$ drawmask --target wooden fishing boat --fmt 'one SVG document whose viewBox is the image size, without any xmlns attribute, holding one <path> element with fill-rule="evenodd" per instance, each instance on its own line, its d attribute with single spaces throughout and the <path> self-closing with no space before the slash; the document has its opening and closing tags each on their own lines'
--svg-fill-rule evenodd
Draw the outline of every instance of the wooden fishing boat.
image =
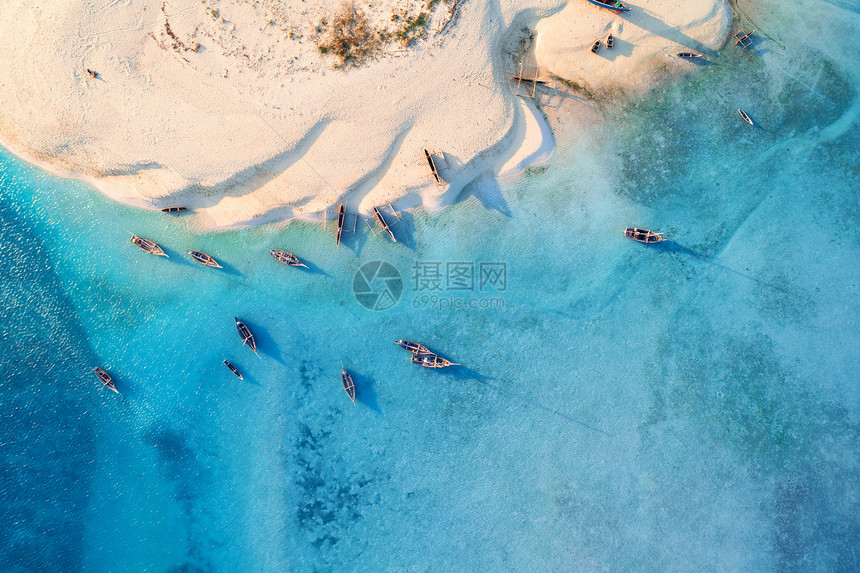
<svg viewBox="0 0 860 573">
<path fill-rule="evenodd" d="M 433 354 L 425 346 L 419 343 L 407 340 L 402 340 L 402 339 L 395 342 L 397 344 L 402 348 L 414 354 Z"/>
<path fill-rule="evenodd" d="M 168 257 L 168 256 L 154 241 L 132 234 L 131 239 L 131 243 L 148 253 L 154 255 Z"/>
<path fill-rule="evenodd" d="M 438 173 L 432 154 L 426 149 L 424 149 L 425 156 L 427 160 L 431 170 L 431 172 L 437 184 L 442 184 L 442 181 Z"/>
<path fill-rule="evenodd" d="M 625 236 L 639 242 L 648 244 L 655 243 L 667 240 L 662 234 L 645 229 L 635 228 L 625 228 Z"/>
<path fill-rule="evenodd" d="M 276 249 L 272 249 L 270 252 L 273 257 L 278 261 L 282 263 L 286 264 L 290 266 L 302 267 L 309 268 L 305 264 L 300 261 L 296 256 L 288 252 L 282 250 Z"/>
<path fill-rule="evenodd" d="M 755 29 L 747 32 L 742 29 L 736 33 L 733 37 L 735 41 L 733 45 L 740 45 L 745 49 L 749 47 L 752 43 L 751 35 L 755 32 Z"/>
<path fill-rule="evenodd" d="M 596 40 L 592 45 L 591 50 L 592 53 L 597 54 L 599 50 L 601 44 L 600 40 Z"/>
<path fill-rule="evenodd" d="M 99 380 L 103 385 L 103 387 L 106 387 L 118 394 L 118 390 L 116 389 L 111 377 L 106 371 L 99 367 L 95 367 L 93 370 Z"/>
<path fill-rule="evenodd" d="M 344 203 L 340 204 L 337 222 L 336 245 L 339 246 L 343 230 L 345 216 L 345 212 Z"/>
<path fill-rule="evenodd" d="M 755 124 L 746 112 L 739 108 L 737 111 L 744 121 L 748 123 L 749 125 L 754 126 Z"/>
<path fill-rule="evenodd" d="M 453 363 L 444 358 L 432 353 L 425 353 L 423 354 L 413 354 L 410 358 L 412 363 L 428 368 L 442 368 L 457 365 L 457 363 Z"/>
<path fill-rule="evenodd" d="M 234 318 L 237 331 L 241 338 L 244 345 L 248 346 L 257 355 L 257 350 L 255 338 L 246 324 L 235 317 Z"/>
<path fill-rule="evenodd" d="M 542 85 L 549 85 L 549 81 L 542 79 L 528 78 L 517 75 L 515 75 L 510 78 L 514 81 L 533 84 Z"/>
<path fill-rule="evenodd" d="M 243 380 L 243 376 L 235 366 L 225 359 L 221 362 L 225 365 L 241 380 Z"/>
<path fill-rule="evenodd" d="M 586 0 L 589 2 L 597 6 L 611 11 L 615 13 L 620 13 L 630 11 L 630 8 L 621 2 L 619 1 L 609 1 L 605 2 L 600 0 Z"/>
<path fill-rule="evenodd" d="M 355 405 L 355 394 L 356 396 L 355 386 L 352 378 L 350 374 L 342 367 L 342 384 L 344 389 L 346 393 L 352 401 Z"/>
<path fill-rule="evenodd" d="M 607 49 L 611 49 L 614 45 L 614 38 L 612 34 L 607 35 L 606 44 Z"/>
<path fill-rule="evenodd" d="M 173 207 L 168 207 L 161 209 L 162 212 L 167 213 L 172 213 L 185 211 L 189 208 L 188 207 L 180 206 L 171 206 Z"/>
<path fill-rule="evenodd" d="M 388 225 L 384 219 L 381 213 L 377 207 L 373 207 L 374 212 L 377 218 L 381 224 L 383 229 L 385 230 L 393 242 L 396 243 L 397 241 L 393 233 Z"/>
<path fill-rule="evenodd" d="M 678 57 L 686 59 L 698 59 L 703 57 L 703 55 L 698 53 L 690 52 L 681 52 L 677 53 Z"/>
<path fill-rule="evenodd" d="M 199 251 L 190 250 L 186 252 L 196 261 L 206 266 L 216 268 L 223 268 L 214 258 L 207 254 L 203 253 Z"/>
</svg>

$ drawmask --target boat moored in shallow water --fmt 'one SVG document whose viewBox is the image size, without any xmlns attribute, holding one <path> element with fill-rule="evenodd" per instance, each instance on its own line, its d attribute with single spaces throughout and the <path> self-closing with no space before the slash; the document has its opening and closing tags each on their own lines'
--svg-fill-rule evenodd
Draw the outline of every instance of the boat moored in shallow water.
<svg viewBox="0 0 860 573">
<path fill-rule="evenodd" d="M 206 266 L 216 268 L 223 268 L 214 258 L 207 254 L 199 251 L 190 250 L 186 252 L 196 261 Z"/>
<path fill-rule="evenodd" d="M 636 228 L 628 228 L 625 229 L 625 236 L 639 242 L 650 244 L 669 240 L 661 235 L 663 234 L 646 229 Z"/>
<path fill-rule="evenodd" d="M 153 255 L 168 257 L 168 256 L 157 243 L 151 240 L 132 234 L 131 239 L 132 244 L 133 244 L 146 252 Z"/>
<path fill-rule="evenodd" d="M 170 207 L 162 208 L 161 211 L 165 213 L 172 213 L 185 211 L 189 208 L 188 207 L 180 206 L 174 206 Z"/>
<path fill-rule="evenodd" d="M 678 57 L 686 59 L 699 59 L 703 57 L 702 54 L 691 52 L 680 52 L 676 54 Z"/>
<path fill-rule="evenodd" d="M 397 241 L 393 233 L 388 225 L 384 219 L 381 213 L 377 207 L 373 207 L 374 212 L 377 218 L 381 224 L 383 229 L 385 230 L 393 242 L 396 243 Z"/>
<path fill-rule="evenodd" d="M 342 366 L 342 384 L 344 389 L 346 393 L 352 401 L 355 405 L 355 397 L 356 395 L 354 382 L 350 374 Z"/>
<path fill-rule="evenodd" d="M 118 394 L 119 393 L 115 386 L 110 375 L 103 369 L 99 367 L 95 367 L 93 371 L 99 380 L 103 385 L 103 387 L 106 387 Z"/>
<path fill-rule="evenodd" d="M 254 337 L 247 325 L 236 317 L 234 319 L 237 331 L 241 338 L 244 345 L 248 346 L 257 355 L 257 351 L 256 342 Z"/>
<path fill-rule="evenodd" d="M 431 354 L 431 352 L 423 345 L 419 343 L 407 340 L 402 339 L 395 342 L 397 344 L 402 348 L 414 354 L 422 353 L 423 354 Z"/>
<path fill-rule="evenodd" d="M 746 112 L 739 108 L 738 110 L 737 110 L 739 114 L 743 119 L 746 122 L 750 125 L 753 126 L 755 125 L 753 121 L 750 117 Z"/>
<path fill-rule="evenodd" d="M 345 215 L 345 208 L 343 203 L 340 203 L 337 221 L 336 243 L 337 247 L 340 244 L 343 230 Z"/>
<path fill-rule="evenodd" d="M 227 360 L 225 359 L 221 362 L 225 365 L 241 380 L 243 380 L 243 376 L 242 375 L 236 367 L 231 363 Z"/>
<path fill-rule="evenodd" d="M 448 360 L 433 353 L 423 353 L 421 354 L 415 354 L 410 357 L 412 363 L 428 368 L 442 368 L 457 365 L 457 363 L 453 363 Z"/>
<path fill-rule="evenodd" d="M 288 252 L 278 249 L 272 249 L 270 252 L 273 257 L 278 261 L 282 263 L 286 264 L 290 266 L 303 267 L 307 268 L 307 266 L 303 263 L 294 255 Z"/>
</svg>

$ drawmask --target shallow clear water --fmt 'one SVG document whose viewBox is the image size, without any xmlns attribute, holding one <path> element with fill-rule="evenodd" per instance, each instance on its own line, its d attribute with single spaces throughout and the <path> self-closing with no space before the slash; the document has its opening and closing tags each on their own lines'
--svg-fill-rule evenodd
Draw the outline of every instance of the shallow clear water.
<svg viewBox="0 0 860 573">
<path fill-rule="evenodd" d="M 392 225 L 400 244 L 362 231 L 335 249 L 331 227 L 298 223 L 201 235 L 191 217 L 142 212 L 110 202 L 83 184 L 55 178 L 0 152 L 0 228 L 2 419 L 2 570 L 171 571 L 496 570 L 857 570 L 859 537 L 858 476 L 860 226 L 856 59 L 841 60 L 806 45 L 789 19 L 763 15 L 788 49 L 742 53 L 728 48 L 710 65 L 637 101 L 568 110 L 588 127 L 560 132 L 561 146 L 549 167 L 501 187 L 478 183 L 465 200 L 440 213 L 413 212 Z M 403 296 L 388 310 L 369 311 L 353 297 L 353 278 L 362 264 L 382 260 L 394 265 L 403 277 Z M 414 367 L 392 342 L 400 337 L 421 341 L 464 366 L 436 372 Z M 622 237 L 627 224 L 656 228 L 676 238 L 669 246 L 647 248 Z M 171 258 L 149 257 L 128 243 L 128 230 L 159 241 Z M 269 248 L 285 248 L 313 264 L 308 272 L 282 267 L 268 255 Z M 245 319 L 258 338 L 260 358 L 241 346 L 232 317 Z M 226 267 L 220 271 L 192 264 L 183 251 L 191 248 L 213 253 Z M 113 373 L 121 396 L 101 390 L 90 371 L 97 364 Z M 339 386 L 341 364 L 353 372 L 359 394 L 354 407 Z M 447 267 L 479 273 L 471 291 L 460 274 L 446 285 Z M 856 14 L 837 4 L 817 4 L 807 10 L 830 10 L 856 22 Z M 752 130 L 738 119 L 735 108 L 745 107 L 763 126 Z M 413 287 L 433 285 L 433 263 L 442 263 L 442 292 Z M 482 262 L 487 271 L 505 268 L 506 284 L 479 277 Z M 239 382 L 220 362 L 227 357 L 246 377 Z M 450 308 L 470 299 L 489 308 Z"/>
</svg>

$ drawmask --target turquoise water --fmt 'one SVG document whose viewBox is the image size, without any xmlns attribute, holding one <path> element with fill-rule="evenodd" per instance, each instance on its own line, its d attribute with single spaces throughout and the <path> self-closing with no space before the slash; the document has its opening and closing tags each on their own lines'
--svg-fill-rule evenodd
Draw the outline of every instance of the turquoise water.
<svg viewBox="0 0 860 573">
<path fill-rule="evenodd" d="M 55 178 L 0 152 L 0 270 L 3 313 L 0 364 L 4 408 L 0 426 L 2 571 L 308 571 L 857 570 L 860 529 L 858 487 L 860 208 L 858 201 L 857 56 L 842 61 L 805 43 L 791 17 L 763 21 L 787 48 L 764 42 L 755 55 L 726 48 L 710 65 L 636 100 L 573 109 L 589 127 L 559 132 L 562 145 L 547 168 L 499 188 L 481 183 L 442 213 L 410 212 L 392 226 L 402 243 L 360 232 L 335 249 L 331 228 L 301 223 L 201 235 L 192 217 L 146 213 L 112 203 L 82 183 Z M 463 291 L 414 290 L 416 274 L 429 278 L 427 263 L 504 264 L 507 282 Z M 402 273 L 404 291 L 396 306 L 370 311 L 353 297 L 353 278 L 360 266 L 386 260 Z M 464 366 L 439 372 L 414 367 L 392 342 L 400 337 L 420 341 Z M 626 225 L 650 226 L 676 238 L 666 247 L 646 248 L 621 236 Z M 128 230 L 159 241 L 171 258 L 149 257 L 128 243 Z M 282 267 L 268 255 L 269 248 L 285 248 L 312 264 L 308 272 Z M 245 319 L 258 338 L 260 358 L 241 346 L 232 317 Z M 191 263 L 185 249 L 209 251 L 226 267 L 221 272 Z M 101 390 L 90 369 L 99 364 L 113 373 L 121 396 Z M 355 407 L 340 388 L 341 364 L 353 373 L 359 395 Z M 813 4 L 815 9 L 857 22 L 849 5 Z M 762 126 L 752 130 L 738 119 L 735 108 L 745 108 Z M 240 382 L 220 362 L 226 357 L 245 373 Z M 488 308 L 450 308 L 473 299 Z"/>
</svg>

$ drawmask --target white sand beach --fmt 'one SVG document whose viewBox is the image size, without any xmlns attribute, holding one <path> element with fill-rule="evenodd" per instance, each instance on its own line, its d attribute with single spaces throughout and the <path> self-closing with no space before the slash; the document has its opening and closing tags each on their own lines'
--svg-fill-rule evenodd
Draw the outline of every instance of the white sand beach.
<svg viewBox="0 0 860 573">
<path fill-rule="evenodd" d="M 517 83 L 510 81 L 534 31 L 534 42 L 528 54 L 536 59 L 542 78 L 561 77 L 594 93 L 622 89 L 646 89 L 666 73 L 689 67 L 673 55 L 680 50 L 717 50 L 727 37 L 732 16 L 726 0 L 636 0 L 630 12 L 618 15 L 582 0 L 504 0 L 493 4 L 455 0 L 417 5 L 401 0 L 355 6 L 376 50 L 361 66 L 336 69 L 338 60 L 331 52 L 333 28 L 344 8 L 340 0 L 124 0 L 97 5 L 79 0 L 7 0 L 0 5 L 0 102 L 0 143 L 22 157 L 60 174 L 86 179 L 113 199 L 148 209 L 182 204 L 195 210 L 204 226 L 221 228 L 324 215 L 329 208 L 345 200 L 350 210 L 369 213 L 374 205 L 441 207 L 455 200 L 464 186 L 484 175 L 508 176 L 550 159 L 553 135 L 535 104 L 516 95 Z M 613 32 L 615 48 L 591 54 L 591 44 Z M 432 179 L 423 150 L 435 152 L 442 184 Z"/>
</svg>

